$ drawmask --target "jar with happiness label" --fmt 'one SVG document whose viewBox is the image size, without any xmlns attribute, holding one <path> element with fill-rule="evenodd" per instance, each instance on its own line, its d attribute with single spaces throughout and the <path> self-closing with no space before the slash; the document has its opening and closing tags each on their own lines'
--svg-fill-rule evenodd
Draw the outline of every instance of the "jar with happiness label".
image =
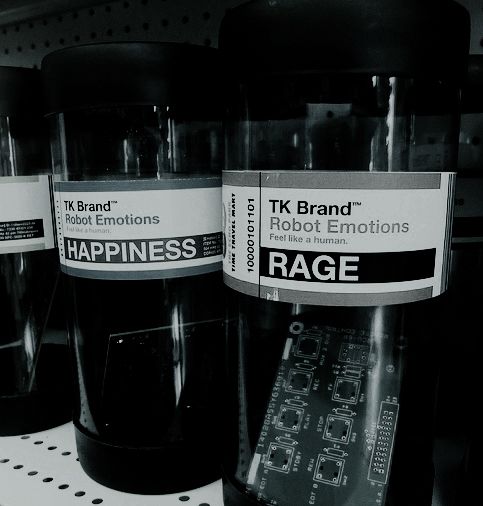
<svg viewBox="0 0 483 506">
<path fill-rule="evenodd" d="M 144 43 L 112 43 L 80 46 L 52 53 L 42 63 L 51 128 L 60 263 L 64 276 L 70 338 L 77 371 L 77 390 L 74 419 L 80 463 L 89 475 L 105 485 L 130 492 L 163 493 L 185 490 L 205 484 L 218 476 L 217 431 L 215 423 L 218 404 L 218 387 L 223 358 L 222 336 L 221 273 L 222 245 L 220 204 L 222 151 L 217 50 L 180 44 Z M 186 463 L 203 454 L 203 464 L 193 473 L 185 472 Z"/>
</svg>

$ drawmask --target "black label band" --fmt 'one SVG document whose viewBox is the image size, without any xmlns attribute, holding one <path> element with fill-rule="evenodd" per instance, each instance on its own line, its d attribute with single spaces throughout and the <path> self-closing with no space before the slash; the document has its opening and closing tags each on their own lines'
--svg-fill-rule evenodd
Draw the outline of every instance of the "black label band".
<svg viewBox="0 0 483 506">
<path fill-rule="evenodd" d="M 102 264 L 107 263 L 116 264 L 139 263 L 169 262 L 204 258 L 221 255 L 222 251 L 222 233 L 218 233 L 179 237 L 156 239 L 109 240 L 96 240 L 65 237 L 63 243 L 65 258 L 73 261 Z"/>
<path fill-rule="evenodd" d="M 0 222 L 0 241 L 18 240 L 40 238 L 44 237 L 44 228 L 42 219 L 30 219 L 32 220 L 27 220 L 4 222 Z"/>
<path fill-rule="evenodd" d="M 362 283 L 385 283 L 410 281 L 433 278 L 435 270 L 436 248 L 412 251 L 376 253 L 352 253 L 301 251 L 261 247 L 260 252 L 260 276 L 272 278 L 311 282 Z"/>
</svg>

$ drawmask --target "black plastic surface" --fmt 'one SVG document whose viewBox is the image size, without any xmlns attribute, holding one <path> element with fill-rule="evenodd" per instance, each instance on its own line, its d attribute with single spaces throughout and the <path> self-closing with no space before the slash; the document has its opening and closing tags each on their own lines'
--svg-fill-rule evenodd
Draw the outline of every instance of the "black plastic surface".
<svg viewBox="0 0 483 506">
<path fill-rule="evenodd" d="M 42 67 L 48 114 L 72 109 L 119 105 L 154 105 L 185 108 L 188 102 L 190 107 L 211 109 L 213 102 L 219 102 L 219 67 L 217 50 L 210 48 L 185 44 L 144 42 L 119 42 L 81 45 L 56 51 L 46 56 L 42 62 Z"/>
<path fill-rule="evenodd" d="M 194 445 L 188 448 L 182 445 L 167 447 L 124 447 L 109 444 L 93 438 L 82 431 L 76 426 L 75 432 L 79 460 L 84 470 L 91 478 L 100 483 L 111 488 L 126 492 L 144 494 L 162 494 L 173 493 L 196 488 L 216 480 L 219 476 L 219 470 L 216 464 L 217 458 L 216 452 L 207 453 L 205 448 L 198 448 Z"/>
<path fill-rule="evenodd" d="M 61 345 L 47 344 L 42 347 L 40 354 L 37 372 L 38 384 L 37 390 L 29 394 L 14 396 L 0 396 L 0 436 L 10 436 L 42 431 L 65 423 L 71 419 L 71 388 L 68 351 L 67 346 Z"/>
<path fill-rule="evenodd" d="M 236 71 L 253 73 L 316 72 L 352 72 L 384 74 L 461 78 L 465 73 L 469 39 L 469 15 L 462 6 L 450 0 L 366 0 L 362 1 L 346 0 L 254 0 L 227 12 L 221 27 L 219 45 Z"/>
<path fill-rule="evenodd" d="M 0 66 L 0 115 L 7 115 L 28 114 L 33 116 L 42 112 L 42 93 L 41 86 L 40 71 L 34 69 Z"/>
</svg>

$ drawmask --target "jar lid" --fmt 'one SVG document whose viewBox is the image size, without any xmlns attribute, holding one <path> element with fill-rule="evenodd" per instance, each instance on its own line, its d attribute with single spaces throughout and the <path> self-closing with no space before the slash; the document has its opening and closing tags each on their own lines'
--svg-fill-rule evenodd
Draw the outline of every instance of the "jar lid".
<svg viewBox="0 0 483 506">
<path fill-rule="evenodd" d="M 106 106 L 145 105 L 159 105 L 208 104 L 212 100 L 219 99 L 219 92 L 215 89 L 219 80 L 219 68 L 218 53 L 216 49 L 186 44 L 145 42 L 111 42 L 76 46 L 55 51 L 44 57 L 41 68 L 42 72 L 48 113 L 52 113 L 82 108 Z"/>
<path fill-rule="evenodd" d="M 219 46 L 227 62 L 235 72 L 241 74 L 346 73 L 363 73 L 411 76 L 427 76 L 460 80 L 466 71 L 470 29 L 469 13 L 461 6 L 452 0 L 253 0 L 227 12 L 220 28 Z"/>
<path fill-rule="evenodd" d="M 0 66 L 0 115 L 35 114 L 39 114 L 42 110 L 42 97 L 40 71 L 35 69 L 27 68 Z"/>
</svg>

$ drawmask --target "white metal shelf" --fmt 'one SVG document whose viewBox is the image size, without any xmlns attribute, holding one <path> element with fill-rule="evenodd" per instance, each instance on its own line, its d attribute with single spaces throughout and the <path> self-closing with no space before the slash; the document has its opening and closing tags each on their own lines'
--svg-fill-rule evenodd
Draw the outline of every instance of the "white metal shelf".
<svg viewBox="0 0 483 506">
<path fill-rule="evenodd" d="M 24 436 L 0 437 L 0 506 L 85 506 L 95 504 L 107 506 L 223 506 L 221 487 L 221 480 L 201 488 L 176 494 L 164 495 L 141 495 L 119 492 L 100 485 L 85 474 L 78 461 L 72 422 L 49 430 Z"/>
<path fill-rule="evenodd" d="M 165 495 L 141 495 L 125 493 L 110 489 L 99 484 L 86 475 L 78 462 L 72 422 L 67 424 L 45 431 L 22 436 L 0 437 L 0 506 L 86 506 L 94 504 L 109 506 L 223 506 L 221 480 L 201 488 L 180 493 Z M 450 441 L 437 439 L 435 443 L 435 453 L 436 475 L 432 506 L 447 506 L 457 484 L 458 463 L 463 459 L 465 444 L 463 440 Z"/>
</svg>

